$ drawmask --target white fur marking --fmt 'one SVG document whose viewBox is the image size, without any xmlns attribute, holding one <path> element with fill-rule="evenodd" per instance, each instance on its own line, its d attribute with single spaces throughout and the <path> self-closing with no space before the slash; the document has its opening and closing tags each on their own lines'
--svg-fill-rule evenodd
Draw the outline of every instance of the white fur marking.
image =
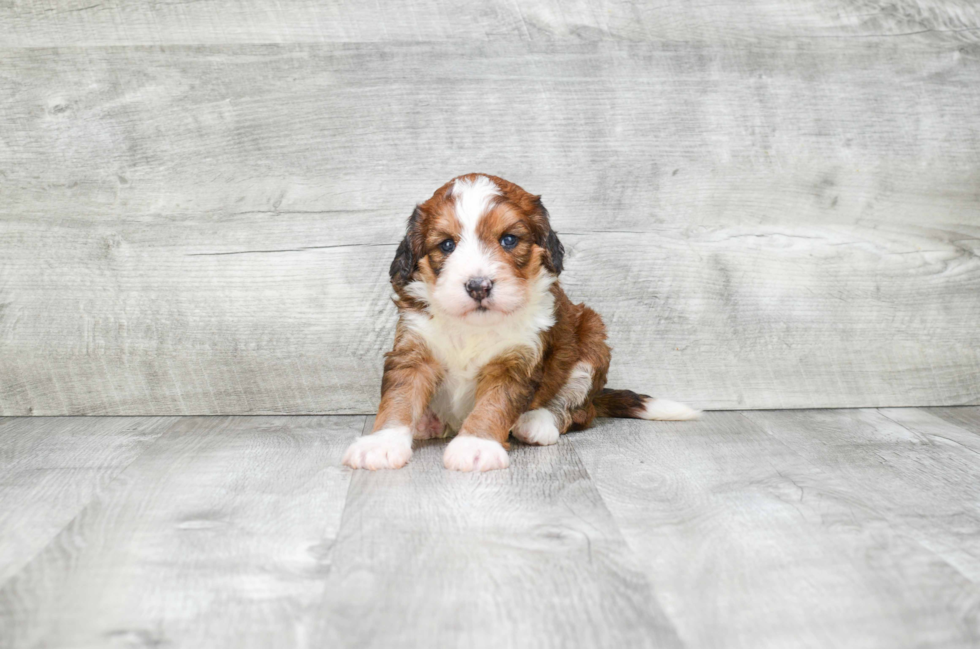
<svg viewBox="0 0 980 649">
<path fill-rule="evenodd" d="M 372 434 L 360 437 L 351 444 L 346 451 L 343 458 L 343 464 L 355 469 L 395 469 L 400 468 L 406 464 L 412 455 L 412 432 L 408 426 L 399 426 L 380 430 Z"/>
<path fill-rule="evenodd" d="M 489 208 L 494 197 L 500 194 L 499 188 L 485 176 L 478 176 L 472 180 L 462 179 L 456 181 L 452 189 L 455 216 L 461 227 L 461 234 L 453 252 L 445 262 L 431 292 L 431 298 L 445 313 L 458 317 L 472 316 L 477 319 L 486 314 L 476 311 L 479 305 L 494 311 L 506 313 L 518 307 L 523 299 L 523 291 L 501 262 L 494 257 L 477 235 L 478 224 Z M 477 277 L 488 278 L 495 283 L 489 297 L 480 305 L 465 290 L 465 282 Z"/>
<path fill-rule="evenodd" d="M 452 189 L 452 194 L 455 199 L 455 210 L 456 216 L 463 228 L 465 237 L 470 234 L 475 240 L 475 231 L 479 221 L 485 213 L 493 197 L 500 195 L 500 190 L 487 176 L 478 176 L 471 180 L 464 179 L 456 180 Z"/>
<path fill-rule="evenodd" d="M 574 366 L 566 382 L 558 392 L 548 404 L 549 409 L 569 412 L 583 404 L 592 388 L 593 378 L 593 369 L 591 364 L 583 361 Z"/>
<path fill-rule="evenodd" d="M 465 471 L 485 471 L 508 468 L 509 464 L 509 459 L 506 449 L 496 441 L 465 435 L 454 438 L 446 448 L 443 458 L 445 467 L 452 470 Z"/>
<path fill-rule="evenodd" d="M 640 414 L 640 418 L 650 420 L 694 420 L 700 417 L 700 411 L 691 408 L 684 404 L 666 399 L 654 398 L 646 399 L 644 411 Z"/>
<path fill-rule="evenodd" d="M 540 408 L 523 413 L 512 430 L 512 434 L 518 439 L 528 444 L 545 445 L 552 445 L 558 442 L 560 434 L 553 415 L 548 409 Z"/>
</svg>

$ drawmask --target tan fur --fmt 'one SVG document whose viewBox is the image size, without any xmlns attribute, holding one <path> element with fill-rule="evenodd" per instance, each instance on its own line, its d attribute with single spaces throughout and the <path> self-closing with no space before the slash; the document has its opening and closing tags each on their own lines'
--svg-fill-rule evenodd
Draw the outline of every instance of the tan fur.
<svg viewBox="0 0 980 649">
<path fill-rule="evenodd" d="M 442 375 L 442 369 L 432 356 L 424 343 L 415 335 L 406 331 L 400 324 L 396 332 L 396 340 L 393 349 L 385 355 L 384 371 L 382 381 L 382 398 L 374 424 L 373 431 L 396 426 L 412 426 L 420 421 L 427 405 Z"/>
</svg>

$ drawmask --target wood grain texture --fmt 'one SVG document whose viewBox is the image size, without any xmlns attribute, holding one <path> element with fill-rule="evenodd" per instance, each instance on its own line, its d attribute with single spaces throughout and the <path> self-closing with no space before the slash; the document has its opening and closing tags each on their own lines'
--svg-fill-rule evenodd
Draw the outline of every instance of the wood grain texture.
<svg viewBox="0 0 980 649">
<path fill-rule="evenodd" d="M 0 648 L 156 647 L 561 647 L 974 647 L 980 644 L 980 581 L 977 577 L 977 435 L 920 409 L 710 413 L 700 422 L 670 423 L 602 420 L 596 429 L 565 435 L 556 447 L 513 446 L 511 469 L 480 475 L 447 472 L 440 463 L 445 441 L 422 443 L 406 470 L 353 473 L 340 467 L 340 453 L 371 422 L 362 417 L 258 417 L 146 419 L 90 418 L 0 420 L 1 459 L 22 484 L 26 467 L 63 467 L 58 495 L 42 486 L 25 493 L 36 505 L 8 511 L 10 493 L 1 491 L 0 551 L 15 528 L 63 529 L 0 586 Z M 118 471 L 126 442 L 94 452 L 94 439 L 115 440 L 137 431 L 161 430 L 129 465 Z M 75 516 L 54 503 L 73 502 L 72 487 L 93 495 Z M 117 475 L 93 493 L 93 474 Z M 77 429 L 75 453 L 64 441 Z M 51 440 L 36 434 L 47 423 Z"/>
<path fill-rule="evenodd" d="M 980 408 L 930 408 L 925 410 L 929 413 L 972 432 L 980 436 Z"/>
<path fill-rule="evenodd" d="M 863 494 L 863 502 L 886 516 L 898 530 L 944 559 L 976 584 L 980 584 L 980 502 L 977 497 L 980 480 L 980 440 L 976 435 L 922 411 L 914 409 L 885 409 L 881 410 L 821 411 L 807 413 L 775 412 L 745 413 L 746 417 L 764 427 L 767 432 L 793 448 L 809 461 L 838 474 Z M 980 613 L 978 601 L 973 615 Z M 978 617 L 976 629 L 980 634 L 980 621 Z"/>
<path fill-rule="evenodd" d="M 14 100 L 0 104 L 0 255 L 0 414 L 74 414 L 369 413 L 376 409 L 381 362 L 395 326 L 385 272 L 412 204 L 448 178 L 471 169 L 497 173 L 543 195 L 570 255 L 563 280 L 572 298 L 593 304 L 606 318 L 615 350 L 610 384 L 684 400 L 704 408 L 980 404 L 980 198 L 978 187 L 980 66 L 975 46 L 853 39 L 818 39 L 788 47 L 599 42 L 284 45 L 146 48 L 6 49 L 0 63 L 0 93 Z"/>
<path fill-rule="evenodd" d="M 339 524 L 350 473 L 339 465 L 342 452 L 363 427 L 364 418 L 293 417 L 286 418 L 185 418 L 174 421 L 149 449 L 123 472 L 105 494 L 92 502 L 48 546 L 0 590 L 0 647 L 104 647 L 109 646 L 244 647 L 303 646 L 311 619 L 305 613 L 320 600 L 330 566 L 326 558 Z"/>
<path fill-rule="evenodd" d="M 176 3 L 133 3 L 122 0 L 65 0 L 55 3 L 32 0 L 9 0 L 0 5 L 0 43 L 18 46 L 200 44 L 325 41 L 423 41 L 515 39 L 533 41 L 554 39 L 599 40 L 606 39 L 690 41 L 769 41 L 788 38 L 852 38 L 899 37 L 936 42 L 975 42 L 980 36 L 980 13 L 970 0 L 741 0 L 684 2 L 677 0 L 656 3 L 614 0 L 489 0 L 475 4 L 432 0 L 402 0 L 380 3 L 295 1 L 287 3 L 217 0 Z"/>
<path fill-rule="evenodd" d="M 837 466 L 815 461 L 795 444 L 819 445 L 822 423 L 853 425 L 857 420 L 840 412 L 804 411 L 785 414 L 785 428 L 794 430 L 794 440 L 778 438 L 754 421 L 771 413 L 707 413 L 702 421 L 683 424 L 605 420 L 598 428 L 569 436 L 628 543 L 640 557 L 684 643 L 694 647 L 768 647 L 839 646 L 858 647 L 975 646 L 980 639 L 978 582 L 966 577 L 941 554 L 923 544 L 879 497 L 865 495 L 865 485 L 850 482 L 850 455 L 842 448 Z M 880 474 L 887 478 L 896 500 L 907 497 L 920 507 L 928 497 L 911 493 L 920 486 L 894 463 L 882 462 Z M 975 498 L 965 495 L 965 474 L 943 479 L 938 462 L 927 470 L 935 480 L 959 481 L 959 490 L 946 492 L 950 507 L 968 507 Z M 865 461 L 859 448 L 853 450 L 853 462 L 862 467 Z"/>
<path fill-rule="evenodd" d="M 172 420 L 137 418 L 95 419 L 63 418 L 16 418 L 0 420 L 0 586 L 18 571 L 51 541 L 87 504 L 105 491 L 117 475 L 126 469 L 161 433 Z"/>
<path fill-rule="evenodd" d="M 352 479 L 344 519 L 330 555 L 332 569 L 317 618 L 321 622 L 314 640 L 319 647 L 595 647 L 599 646 L 680 647 L 675 634 L 656 601 L 657 593 L 635 568 L 636 558 L 628 549 L 571 445 L 564 439 L 552 447 L 513 446 L 510 469 L 475 475 L 446 471 L 441 460 L 446 441 L 419 443 L 408 467 L 397 471 L 357 471 Z"/>
<path fill-rule="evenodd" d="M 467 43 L 278 45 L 147 48 L 6 49 L 1 64 L 0 90 L 13 100 L 1 106 L 4 212 L 61 221 L 70 216 L 103 222 L 154 216 L 212 218 L 245 213 L 260 222 L 307 211 L 322 217 L 359 210 L 363 222 L 381 212 L 403 224 L 413 205 L 462 169 L 499 172 L 541 193 L 565 227 L 650 231 L 657 223 L 715 223 L 722 218 L 753 223 L 852 223 L 859 220 L 925 224 L 974 223 L 980 138 L 976 130 L 980 49 L 973 47 L 853 42 L 740 47 L 655 43 Z"/>
</svg>

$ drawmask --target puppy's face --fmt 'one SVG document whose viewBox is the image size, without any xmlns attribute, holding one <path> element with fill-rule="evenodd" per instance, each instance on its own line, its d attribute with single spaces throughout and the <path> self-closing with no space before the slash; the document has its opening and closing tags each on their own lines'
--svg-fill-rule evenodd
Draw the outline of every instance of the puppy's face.
<svg viewBox="0 0 980 649">
<path fill-rule="evenodd" d="M 403 291 L 443 314 L 472 324 L 489 325 L 497 324 L 526 305 L 540 280 L 560 274 L 564 250 L 550 226 L 547 212 L 537 196 L 529 194 L 516 185 L 492 176 L 470 174 L 450 181 L 416 209 L 409 221 L 408 230 L 391 267 L 391 278 L 396 291 Z"/>
</svg>

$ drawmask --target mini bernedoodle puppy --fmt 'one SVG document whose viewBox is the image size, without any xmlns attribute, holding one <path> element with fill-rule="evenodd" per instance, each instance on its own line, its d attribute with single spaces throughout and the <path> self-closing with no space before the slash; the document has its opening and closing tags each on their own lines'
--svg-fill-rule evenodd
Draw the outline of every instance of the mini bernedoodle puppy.
<svg viewBox="0 0 980 649">
<path fill-rule="evenodd" d="M 549 214 L 538 197 L 499 177 L 471 173 L 450 181 L 415 209 L 389 270 L 399 316 L 393 349 L 385 355 L 381 403 L 372 434 L 358 438 L 347 450 L 342 461 L 351 468 L 394 469 L 406 465 L 412 454 L 412 441 L 457 432 L 442 456 L 446 468 L 463 471 L 502 469 L 508 467 L 508 436 L 535 445 L 554 445 L 565 431 L 587 428 L 596 416 L 668 420 L 696 419 L 698 412 L 680 403 L 604 387 L 611 357 L 601 316 L 583 304 L 572 304 L 558 283 L 565 251 L 549 222 Z"/>
</svg>

